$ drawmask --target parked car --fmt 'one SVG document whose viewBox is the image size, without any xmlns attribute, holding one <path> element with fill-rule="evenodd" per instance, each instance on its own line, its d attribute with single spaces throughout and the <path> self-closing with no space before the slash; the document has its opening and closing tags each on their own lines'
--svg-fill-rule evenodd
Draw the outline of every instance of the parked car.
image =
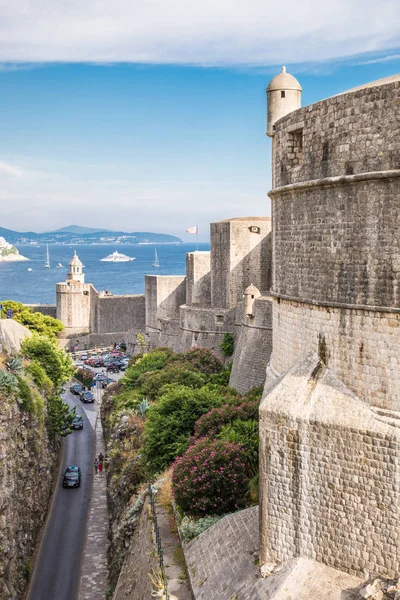
<svg viewBox="0 0 400 600">
<path fill-rule="evenodd" d="M 84 420 L 82 416 L 80 415 L 76 415 L 72 423 L 72 429 L 77 430 L 82 430 L 83 428 Z"/>
<path fill-rule="evenodd" d="M 109 377 L 105 377 L 107 378 L 101 380 L 101 384 L 103 389 L 105 389 L 106 388 L 108 384 L 116 382 L 116 380 Z"/>
<path fill-rule="evenodd" d="M 87 353 L 82 353 L 80 356 L 80 360 L 83 361 L 87 360 L 89 357 Z"/>
<path fill-rule="evenodd" d="M 84 390 L 84 389 L 83 385 L 79 384 L 72 384 L 69 389 L 70 389 L 70 392 L 75 395 L 80 395 Z"/>
<path fill-rule="evenodd" d="M 80 394 L 80 400 L 85 403 L 94 403 L 94 397 L 93 393 L 89 391 L 85 391 Z"/>
<path fill-rule="evenodd" d="M 80 487 L 81 479 L 81 470 L 78 466 L 72 465 L 67 468 L 64 473 L 63 480 L 63 487 Z"/>
</svg>

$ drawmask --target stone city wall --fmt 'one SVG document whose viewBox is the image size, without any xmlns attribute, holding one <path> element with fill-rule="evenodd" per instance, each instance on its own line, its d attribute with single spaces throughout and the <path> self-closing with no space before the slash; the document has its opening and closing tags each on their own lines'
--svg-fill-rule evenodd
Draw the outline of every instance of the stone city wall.
<svg viewBox="0 0 400 600">
<path fill-rule="evenodd" d="M 399 118 L 400 80 L 388 84 L 362 88 L 357 91 L 341 94 L 305 107 L 291 113 L 277 122 L 273 145 L 274 149 L 274 188 L 292 183 L 340 175 L 400 169 L 400 122 Z M 295 139 L 300 133 L 302 141 L 302 155 L 300 165 L 296 164 L 296 156 L 293 151 Z"/>
<path fill-rule="evenodd" d="M 199 346 L 208 348 L 212 350 L 222 359 L 222 351 L 220 346 L 226 332 L 233 333 L 235 324 L 235 309 L 213 308 L 204 308 L 196 306 L 190 306 L 184 305 L 180 307 L 180 336 L 181 352 L 194 346 Z"/>
<path fill-rule="evenodd" d="M 56 304 L 26 304 L 27 307 L 31 308 L 36 312 L 38 312 L 46 316 L 50 316 L 54 318 L 58 317 L 57 316 L 57 309 Z"/>
<path fill-rule="evenodd" d="M 319 335 L 323 335 L 326 343 L 327 364 L 350 388 L 369 404 L 400 412 L 400 313 L 385 313 L 381 312 L 327 307 L 289 301 L 281 299 L 279 303 L 275 299 L 273 313 L 273 350 L 271 365 L 274 371 L 280 375 L 285 373 L 300 357 L 317 348 Z"/>
<path fill-rule="evenodd" d="M 99 334 L 117 332 L 125 332 L 131 329 L 144 330 L 145 326 L 145 295 L 114 295 L 112 296 L 98 296 L 96 302 L 92 317 L 92 332 Z"/>
<path fill-rule="evenodd" d="M 267 395 L 260 409 L 260 468 L 262 525 L 261 532 L 261 562 L 285 561 L 295 557 L 304 557 L 361 577 L 367 573 L 390 577 L 399 576 L 400 552 L 400 540 L 398 529 L 400 514 L 400 429 L 395 420 L 390 424 L 387 419 L 372 411 L 340 382 L 315 356 L 297 364 Z"/>
<path fill-rule="evenodd" d="M 272 352 L 272 298 L 262 297 L 254 300 L 254 317 L 250 319 L 245 314 L 244 301 L 238 304 L 236 316 L 235 335 L 235 347 L 231 375 L 229 385 L 243 393 L 256 386 L 264 385 L 266 377 L 266 368 Z"/>
<path fill-rule="evenodd" d="M 179 310 L 181 305 L 185 303 L 186 295 L 186 281 L 185 276 L 157 276 L 149 275 L 145 277 L 145 299 L 146 321 L 146 331 L 149 341 L 151 347 L 162 346 L 168 345 L 175 350 L 180 347 L 179 336 Z"/>
<path fill-rule="evenodd" d="M 400 170 L 381 179 L 379 174 L 364 181 L 362 176 L 353 176 L 333 181 L 325 180 L 315 182 L 309 187 L 294 186 L 270 192 L 274 222 L 274 276 L 272 288 L 274 294 L 298 299 L 349 305 L 400 308 L 400 214 L 399 207 L 400 187 Z"/>
</svg>

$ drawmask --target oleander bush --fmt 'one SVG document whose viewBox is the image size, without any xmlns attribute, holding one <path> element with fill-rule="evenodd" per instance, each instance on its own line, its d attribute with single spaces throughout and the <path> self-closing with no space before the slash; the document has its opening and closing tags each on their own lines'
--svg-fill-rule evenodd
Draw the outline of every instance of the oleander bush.
<svg viewBox="0 0 400 600">
<path fill-rule="evenodd" d="M 157 349 L 144 354 L 135 360 L 128 368 L 125 373 L 124 380 L 124 384 L 125 388 L 132 389 L 137 386 L 137 382 L 140 376 L 147 372 L 158 371 L 164 367 L 172 353 L 172 351 L 168 351 L 164 349 Z"/>
<path fill-rule="evenodd" d="M 171 363 L 177 363 L 207 375 L 211 375 L 223 371 L 223 363 L 210 349 L 197 347 L 189 350 L 183 353 L 176 354 L 171 357 L 168 362 Z"/>
<path fill-rule="evenodd" d="M 149 466 L 150 471 L 154 473 L 160 471 L 169 465 L 175 457 L 183 453 L 187 448 L 194 430 L 195 424 L 199 417 L 213 407 L 222 405 L 226 400 L 218 387 L 206 385 L 199 389 L 195 389 L 173 384 L 164 386 L 163 393 L 155 404 L 150 406 L 146 416 L 144 440 L 144 454 Z"/>
<path fill-rule="evenodd" d="M 237 419 L 232 422 L 222 427 L 222 428 L 218 435 L 218 438 L 232 443 L 241 444 L 243 448 L 243 458 L 247 468 L 250 477 L 254 477 L 258 472 L 259 448 L 259 424 L 257 419 L 251 419 L 245 420 Z"/>
<path fill-rule="evenodd" d="M 243 456 L 243 446 L 218 439 L 202 438 L 189 447 L 184 454 L 176 459 L 173 466 L 172 481 L 172 487 L 175 501 L 184 513 L 190 515 L 216 515 L 234 511 L 245 506 L 248 498 L 248 492 L 249 478 Z"/>
<path fill-rule="evenodd" d="M 93 382 L 93 372 L 89 369 L 84 367 L 82 368 L 78 368 L 75 372 L 74 377 L 84 386 L 88 388 L 90 388 Z"/>
<path fill-rule="evenodd" d="M 199 438 L 218 434 L 223 427 L 237 420 L 245 421 L 251 419 L 258 420 L 259 404 L 258 400 L 248 401 L 241 399 L 234 399 L 230 402 L 218 407 L 213 408 L 208 412 L 200 417 L 196 423 L 194 429 L 194 437 Z"/>
<path fill-rule="evenodd" d="M 181 365 L 167 364 L 160 370 L 151 372 L 147 372 L 140 376 L 137 381 L 137 385 L 148 398 L 153 400 L 158 398 L 162 394 L 163 388 L 166 384 L 172 384 L 183 385 L 192 388 L 199 388 L 203 386 L 207 383 L 207 376 L 192 369 L 184 368 Z"/>
</svg>

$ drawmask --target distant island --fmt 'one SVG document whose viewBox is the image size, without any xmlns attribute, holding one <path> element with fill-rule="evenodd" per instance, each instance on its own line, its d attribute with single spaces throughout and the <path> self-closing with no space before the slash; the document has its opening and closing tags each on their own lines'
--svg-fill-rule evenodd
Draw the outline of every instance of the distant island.
<svg viewBox="0 0 400 600">
<path fill-rule="evenodd" d="M 18 232 L 0 227 L 0 234 L 12 244 L 30 244 L 34 245 L 41 244 L 105 244 L 177 244 L 182 243 L 181 239 L 175 236 L 166 234 L 149 232 L 124 232 L 89 228 L 73 225 L 56 230 L 42 233 L 28 232 Z"/>
<path fill-rule="evenodd" d="M 8 243 L 4 237 L 0 237 L 0 262 L 14 262 L 25 261 L 29 260 L 29 259 L 19 254 L 19 251 L 12 245 L 9 242 Z"/>
</svg>

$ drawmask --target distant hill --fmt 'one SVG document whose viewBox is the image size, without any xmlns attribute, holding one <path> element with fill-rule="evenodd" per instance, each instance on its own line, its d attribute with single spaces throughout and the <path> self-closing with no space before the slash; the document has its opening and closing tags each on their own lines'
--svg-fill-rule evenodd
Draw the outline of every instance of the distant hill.
<svg viewBox="0 0 400 600">
<path fill-rule="evenodd" d="M 12 244 L 41 243 L 84 244 L 97 244 L 156 243 L 182 243 L 181 239 L 175 236 L 160 233 L 148 232 L 126 232 L 94 229 L 73 225 L 54 231 L 41 233 L 29 232 L 18 232 L 0 227 L 0 236 L 5 238 L 7 242 Z"/>
<path fill-rule="evenodd" d="M 108 232 L 111 230 L 91 228 L 74 225 L 69 225 L 71 226 L 64 227 L 54 231 L 48 232 L 49 233 L 62 233 L 83 234 L 88 234 L 102 232 Z"/>
</svg>

